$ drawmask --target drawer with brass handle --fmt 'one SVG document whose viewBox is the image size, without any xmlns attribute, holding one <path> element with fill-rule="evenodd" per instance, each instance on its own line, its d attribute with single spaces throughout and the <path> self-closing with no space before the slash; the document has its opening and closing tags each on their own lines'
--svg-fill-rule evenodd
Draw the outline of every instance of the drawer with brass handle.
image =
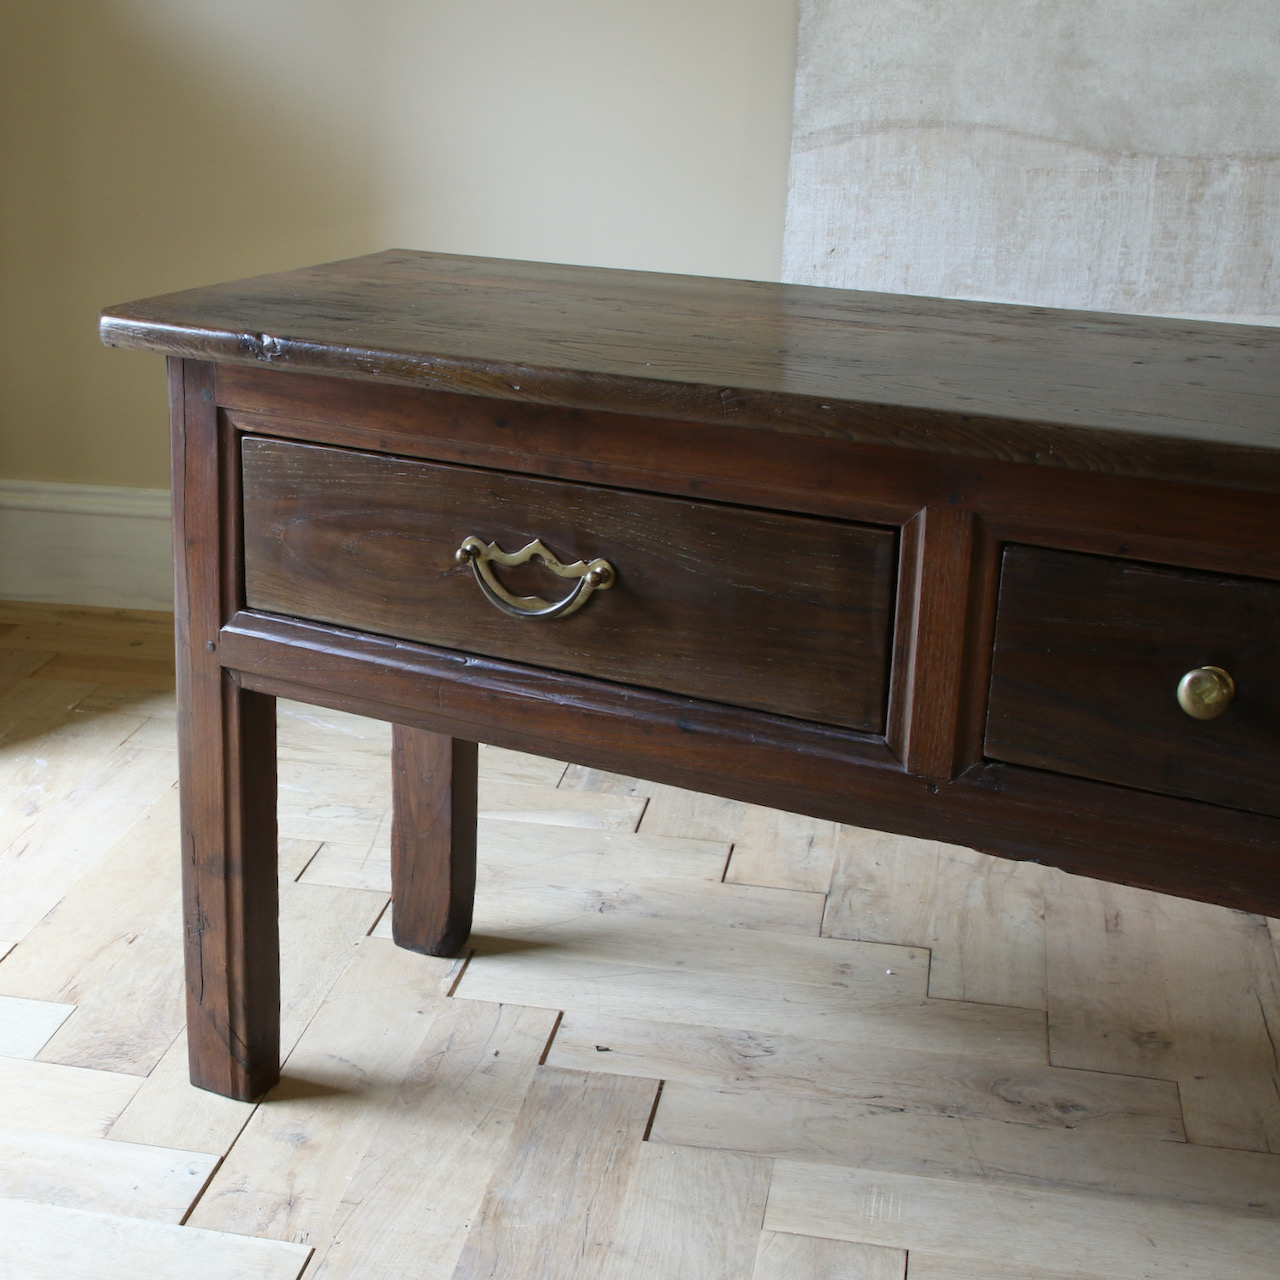
<svg viewBox="0 0 1280 1280">
<path fill-rule="evenodd" d="M 1280 769 L 1280 583 L 1165 567 L 1092 555 L 1012 545 L 1003 557 L 985 752 L 989 758 L 1260 812 L 1280 814 L 1275 781 Z"/>
<path fill-rule="evenodd" d="M 898 535 L 889 529 L 249 436 L 242 441 L 245 591 L 249 608 L 433 645 L 881 734 L 884 730 Z"/>
</svg>

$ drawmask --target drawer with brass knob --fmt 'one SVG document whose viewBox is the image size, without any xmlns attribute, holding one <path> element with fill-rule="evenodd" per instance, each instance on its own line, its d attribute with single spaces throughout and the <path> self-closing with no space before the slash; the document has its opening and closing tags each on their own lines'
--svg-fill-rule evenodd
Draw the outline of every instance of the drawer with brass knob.
<svg viewBox="0 0 1280 1280">
<path fill-rule="evenodd" d="M 1023 546 L 1010 546 L 1003 555 L 985 750 L 989 758 L 1257 812 L 1280 813 L 1280 583 Z"/>
</svg>

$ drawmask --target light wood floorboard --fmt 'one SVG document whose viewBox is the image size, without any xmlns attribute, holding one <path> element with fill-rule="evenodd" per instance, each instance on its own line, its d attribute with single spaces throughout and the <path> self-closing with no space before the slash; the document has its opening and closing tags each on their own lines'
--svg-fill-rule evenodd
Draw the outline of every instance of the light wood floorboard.
<svg viewBox="0 0 1280 1280">
<path fill-rule="evenodd" d="M 589 791 L 607 794 L 650 797 L 659 785 L 645 780 L 569 763 L 558 785 L 566 789 Z"/>
<path fill-rule="evenodd" d="M 962 847 L 848 827 L 841 834 L 823 932 L 832 937 L 904 942 L 932 950 L 930 994 L 936 998 L 959 999 L 1045 1009 L 1044 881 L 1049 872 L 1036 865 L 993 858 Z"/>
<path fill-rule="evenodd" d="M 812 1236 L 766 1231 L 760 1235 L 757 1257 L 751 1280 L 853 1280 L 906 1280 L 906 1251 Z"/>
<path fill-rule="evenodd" d="M 911 1280 L 1108 1280 L 1098 1274 L 1074 1270 L 1051 1269 L 1006 1264 L 990 1256 L 967 1258 L 911 1250 Z"/>
<path fill-rule="evenodd" d="M 207 1153 L 219 1156 L 226 1154 L 255 1110 L 254 1104 L 235 1101 L 192 1087 L 189 1082 L 186 1031 L 180 1034 L 144 1080 L 127 1077 L 136 1089 L 106 1132 L 112 1139 Z M 92 1072 L 94 1076 L 111 1074 Z"/>
<path fill-rule="evenodd" d="M 742 1151 L 768 1157 L 949 1178 L 979 1179 L 1036 1188 L 1048 1186 L 1214 1206 L 1234 1212 L 1280 1219 L 1280 1158 L 1259 1153 L 1199 1146 L 1113 1130 L 1089 1132 L 887 1110 L 859 1114 L 833 1100 L 762 1091 L 719 1093 L 667 1082 L 654 1122 L 653 1140 Z"/>
<path fill-rule="evenodd" d="M 216 1156 L 49 1132 L 0 1128 L 0 1198 L 23 1200 L 134 1218 L 180 1223 L 215 1168 Z"/>
<path fill-rule="evenodd" d="M 830 886 L 841 829 L 837 824 L 753 805 L 747 807 L 734 831 L 733 850 L 725 878 L 728 882 L 826 893 Z"/>
<path fill-rule="evenodd" d="M 53 1002 L 44 999 L 9 996 L 0 996 L 0 1056 L 23 1058 L 34 1058 L 76 1007 L 72 1004 Z"/>
<path fill-rule="evenodd" d="M 454 1280 L 515 1280 L 540 1274 L 575 1280 L 601 1277 L 614 1241 L 620 1238 L 626 1192 L 641 1155 L 641 1145 L 657 1092 L 652 1081 L 543 1068 L 535 1076 L 455 1270 Z"/>
<path fill-rule="evenodd" d="M 1048 916 L 1051 1054 L 1054 1064 L 1168 1077 L 1179 1083 L 1188 1136 L 1193 1142 L 1263 1151 L 1280 1151 L 1280 1090 L 1277 1086 L 1277 1044 L 1280 1040 L 1280 969 L 1266 919 L 1199 903 L 1063 876 L 1052 882 Z"/>
<path fill-rule="evenodd" d="M 591 958 L 550 948 L 519 947 L 481 952 L 467 967 L 457 993 L 475 999 L 510 1001 L 585 1014 L 607 1013 L 654 1021 L 668 1020 L 728 1029 L 748 1026 L 765 1033 L 901 1048 L 1005 1056 L 1015 1061 L 1043 1061 L 1045 1053 L 1044 1018 L 1038 1011 L 988 1005 L 881 995 L 880 988 L 836 990 L 799 982 L 742 977 L 732 973 L 661 964 L 659 954 L 650 966 Z"/>
<path fill-rule="evenodd" d="M 1064 1189 L 1042 1190 L 991 1182 L 916 1175 L 786 1161 L 776 1161 L 765 1224 L 769 1228 L 908 1249 L 956 1255 L 978 1261 L 991 1260 L 1015 1267 L 1048 1269 L 1065 1260 L 1083 1271 L 1130 1280 L 1225 1280 L 1273 1280 L 1280 1243 L 1280 1223 L 1275 1219 L 1145 1197 L 1119 1196 Z"/>
<path fill-rule="evenodd" d="M 0 953 L 9 951 L 48 912 L 54 909 L 76 882 L 113 847 L 121 832 L 175 783 L 176 771 L 163 753 L 120 745 L 0 853 L 0 878 L 6 889 L 0 900 Z"/>
<path fill-rule="evenodd" d="M 670 1147 L 642 1142 L 624 1193 L 620 1219 L 609 1242 L 607 1255 L 598 1274 L 602 1280 L 738 1280 L 754 1271 L 773 1162 L 728 1151 Z"/>
<path fill-rule="evenodd" d="M 0 1097 L 6 1100 L 5 1126 L 73 1136 L 99 1137 L 105 1134 L 134 1098 L 142 1082 L 139 1077 L 15 1058 L 0 1058 Z"/>
<path fill-rule="evenodd" d="M 285 1062 L 282 1080 L 254 1112 L 190 1219 L 191 1225 L 313 1244 L 326 1232 L 348 1180 L 363 1157 L 380 1116 L 390 1104 L 438 1013 L 449 1005 L 439 988 L 451 962 L 421 957 L 366 938 Z"/>
<path fill-rule="evenodd" d="M 40 1051 L 41 1060 L 146 1075 L 183 1027 L 183 988 L 174 968 L 173 953 L 181 938 L 180 885 L 173 852 L 178 840 L 176 785 L 149 806 L 118 842 L 70 888 L 56 908 L 28 933 L 0 967 L 0 991 L 29 991 L 45 999 L 72 1003 L 75 1012 Z"/>
<path fill-rule="evenodd" d="M 309 1249 L 298 1245 L 195 1230 L 188 1227 L 21 1201 L 0 1200 L 0 1276 L 17 1280 L 137 1280 L 141 1277 L 180 1277 L 193 1280 L 297 1280 L 308 1259 Z"/>
<path fill-rule="evenodd" d="M 382 1280 L 447 1280 L 451 1277 L 486 1192 L 500 1165 L 556 1017 L 548 1011 L 452 999 L 447 1010 L 438 1014 L 390 1105 L 382 1112 L 360 1163 L 348 1180 L 321 1249 L 322 1259 L 315 1273 L 327 1280 L 361 1280 L 372 1273 Z"/>
<path fill-rule="evenodd" d="M 0 648 L 0 699 L 58 655 L 52 652 L 42 652 L 31 650 L 16 650 Z M 0 733 L 8 733 L 11 725 L 6 722 L 0 729 Z M 0 639 L 8 629 L 0 626 Z"/>
<path fill-rule="evenodd" d="M 862 1046 L 832 1040 L 765 1034 L 752 1029 L 723 1030 L 702 1025 L 638 1020 L 570 1012 L 564 1015 L 547 1062 L 572 1068 L 650 1077 L 720 1092 L 781 1091 L 814 1101 L 829 1099 L 847 1115 L 895 1112 L 996 1120 L 1003 1123 L 1173 1140 L 1184 1139 L 1178 1090 L 1175 1082 L 1052 1067 L 1004 1058 Z"/>
</svg>

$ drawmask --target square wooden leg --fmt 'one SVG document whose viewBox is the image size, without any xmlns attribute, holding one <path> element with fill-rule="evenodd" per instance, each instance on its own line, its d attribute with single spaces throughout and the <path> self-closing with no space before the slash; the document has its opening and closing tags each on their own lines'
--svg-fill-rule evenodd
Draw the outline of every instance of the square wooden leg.
<svg viewBox="0 0 1280 1280">
<path fill-rule="evenodd" d="M 456 954 L 468 938 L 471 926 L 476 874 L 477 744 L 396 724 L 393 730 L 392 927 L 394 943 L 411 950 L 442 957 Z"/>
<path fill-rule="evenodd" d="M 275 698 L 243 690 L 225 672 L 197 684 L 181 713 L 181 776 L 182 844 L 190 1070 L 192 1084 L 240 1100 L 250 1100 L 268 1090 L 279 1077 L 279 1016 L 280 1012 L 276 802 Z"/>
</svg>

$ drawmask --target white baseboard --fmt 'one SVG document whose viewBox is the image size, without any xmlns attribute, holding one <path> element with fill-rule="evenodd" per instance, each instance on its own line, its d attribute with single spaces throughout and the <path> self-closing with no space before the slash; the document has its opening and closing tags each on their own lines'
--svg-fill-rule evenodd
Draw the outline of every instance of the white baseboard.
<svg viewBox="0 0 1280 1280">
<path fill-rule="evenodd" d="M 173 608 L 170 499 L 167 490 L 9 480 L 0 480 L 0 598 L 48 603 L 147 609 Z"/>
</svg>

